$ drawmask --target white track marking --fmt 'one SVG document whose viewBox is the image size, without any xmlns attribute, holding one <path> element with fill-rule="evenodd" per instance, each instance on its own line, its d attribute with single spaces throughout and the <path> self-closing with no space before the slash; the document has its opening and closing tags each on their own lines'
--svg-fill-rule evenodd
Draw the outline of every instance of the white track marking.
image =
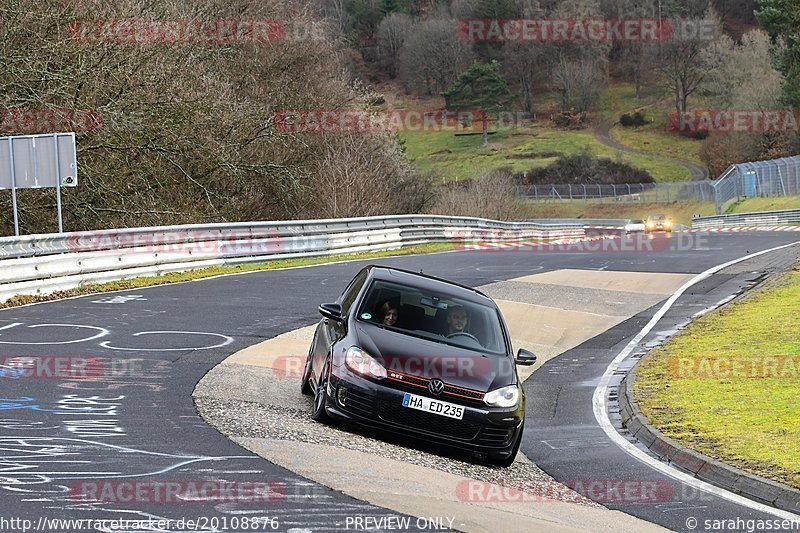
<svg viewBox="0 0 800 533">
<path fill-rule="evenodd" d="M 4 344 L 21 345 L 57 345 L 87 342 L 107 335 L 110 333 L 107 329 L 100 327 L 84 325 L 66 324 L 34 324 L 26 327 L 30 328 L 51 327 L 78 328 L 82 328 L 95 330 L 100 332 L 92 336 L 80 339 L 68 341 L 46 342 L 27 342 L 5 341 L 0 340 L 0 343 Z M 0 329 L 7 329 L 23 324 L 17 323 L 13 323 Z"/>
<path fill-rule="evenodd" d="M 616 431 L 608 416 L 607 409 L 607 402 L 609 383 L 622 362 L 628 358 L 637 346 L 650 332 L 684 292 L 693 286 L 725 268 L 752 258 L 799 244 L 792 243 L 745 256 L 712 268 L 691 279 L 674 293 L 640 332 L 629 343 L 612 362 L 603 375 L 593 395 L 593 409 L 596 420 L 609 438 L 631 456 L 670 477 L 698 489 L 712 494 L 741 506 L 789 520 L 798 520 L 798 515 L 759 503 L 708 483 L 680 471 L 642 451 Z"/>
<path fill-rule="evenodd" d="M 211 336 L 222 338 L 222 342 L 211 346 L 195 347 L 173 348 L 132 348 L 111 346 L 108 340 L 99 344 L 105 348 L 114 350 L 131 351 L 149 351 L 162 352 L 175 351 L 198 350 L 205 350 L 217 348 L 225 346 L 233 342 L 233 338 L 229 336 L 215 333 L 203 332 L 173 331 L 146 331 L 132 334 L 133 337 L 144 336 L 142 335 L 167 334 L 198 335 Z"/>
</svg>

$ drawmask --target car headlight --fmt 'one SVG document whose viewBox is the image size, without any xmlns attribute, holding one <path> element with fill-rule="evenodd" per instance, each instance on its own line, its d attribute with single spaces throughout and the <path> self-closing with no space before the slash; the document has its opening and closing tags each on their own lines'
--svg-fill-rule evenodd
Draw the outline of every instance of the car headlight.
<svg viewBox="0 0 800 533">
<path fill-rule="evenodd" d="M 345 364 L 348 369 L 357 374 L 363 376 L 381 380 L 387 378 L 387 373 L 384 367 L 374 358 L 358 347 L 354 346 L 347 350 L 345 358 Z"/>
<path fill-rule="evenodd" d="M 486 393 L 484 397 L 484 401 L 487 405 L 495 407 L 504 407 L 504 408 L 517 406 L 519 402 L 519 391 L 517 385 L 511 385 Z"/>
</svg>

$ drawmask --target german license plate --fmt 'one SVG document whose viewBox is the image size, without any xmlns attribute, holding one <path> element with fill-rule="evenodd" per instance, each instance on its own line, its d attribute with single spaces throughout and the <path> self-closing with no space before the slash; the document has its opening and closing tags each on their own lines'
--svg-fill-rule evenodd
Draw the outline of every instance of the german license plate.
<svg viewBox="0 0 800 533">
<path fill-rule="evenodd" d="M 463 418 L 464 408 L 454 404 L 406 393 L 404 396 L 402 404 L 405 407 L 438 415 L 460 420 Z"/>
</svg>

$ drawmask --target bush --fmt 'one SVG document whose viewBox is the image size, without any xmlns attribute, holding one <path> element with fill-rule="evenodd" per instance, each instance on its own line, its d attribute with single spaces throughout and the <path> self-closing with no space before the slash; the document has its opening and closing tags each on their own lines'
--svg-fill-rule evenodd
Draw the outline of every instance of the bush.
<svg viewBox="0 0 800 533">
<path fill-rule="evenodd" d="M 681 130 L 678 135 L 692 139 L 699 140 L 704 140 L 709 137 L 710 133 L 708 130 L 703 130 L 689 131 Z"/>
<path fill-rule="evenodd" d="M 615 161 L 605 158 L 597 158 L 587 152 L 562 156 L 555 162 L 546 167 L 533 169 L 521 175 L 517 175 L 517 180 L 521 183 L 527 185 L 570 184 L 610 184 L 651 183 L 655 181 L 648 172 L 620 161 Z"/>
<path fill-rule="evenodd" d="M 437 203 L 433 211 L 436 214 L 479 217 L 497 220 L 513 220 L 518 218 L 522 212 L 520 198 L 517 193 L 513 174 L 510 168 L 502 168 L 493 171 L 477 179 L 440 186 Z"/>
<path fill-rule="evenodd" d="M 558 127 L 564 129 L 582 129 L 586 126 L 587 116 L 582 114 L 571 111 L 556 113 L 552 118 L 553 123 Z"/>
<path fill-rule="evenodd" d="M 632 114 L 624 113 L 626 114 L 621 115 L 619 122 L 624 127 L 637 127 L 645 125 L 649 122 L 644 115 L 638 111 Z"/>
</svg>

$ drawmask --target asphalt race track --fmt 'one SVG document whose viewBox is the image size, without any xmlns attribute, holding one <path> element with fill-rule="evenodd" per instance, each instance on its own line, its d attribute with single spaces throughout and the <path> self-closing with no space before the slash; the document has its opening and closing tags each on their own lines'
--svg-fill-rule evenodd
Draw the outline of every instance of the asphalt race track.
<svg viewBox="0 0 800 533">
<path fill-rule="evenodd" d="M 310 482 L 233 444 L 197 416 L 190 394 L 206 372 L 234 351 L 318 321 L 317 304 L 334 300 L 365 261 L 315 267 L 245 274 L 47 303 L 0 312 L 1 397 L 0 408 L 0 530 L 70 531 L 95 530 L 96 526 L 57 524 L 52 519 L 153 520 L 143 531 L 343 530 L 355 515 L 399 519 L 397 513 L 375 507 Z M 557 480 L 646 480 L 666 484 L 674 497 L 657 505 L 613 501 L 600 503 L 675 530 L 689 530 L 688 518 L 705 519 L 774 518 L 682 484 L 637 461 L 612 444 L 593 419 L 592 392 L 607 366 L 656 311 L 656 306 L 547 363 L 527 381 L 528 419 L 522 451 Z M 486 252 L 475 251 L 386 259 L 379 262 L 442 276 L 473 286 L 559 269 L 585 269 L 693 274 L 747 254 L 797 241 L 797 234 L 762 232 L 750 234 L 701 234 L 696 247 L 677 246 L 654 252 L 616 251 L 585 253 L 570 250 L 536 253 L 529 251 Z M 655 331 L 667 330 L 755 277 L 750 272 L 786 263 L 785 254 L 716 275 L 685 295 Z M 244 489 L 258 483 L 255 503 L 236 498 L 221 503 L 155 493 L 170 483 L 185 487 L 222 480 Z M 245 525 L 244 519 L 259 520 L 257 528 Z M 64 367 L 75 372 L 75 378 L 64 378 Z"/>
</svg>

